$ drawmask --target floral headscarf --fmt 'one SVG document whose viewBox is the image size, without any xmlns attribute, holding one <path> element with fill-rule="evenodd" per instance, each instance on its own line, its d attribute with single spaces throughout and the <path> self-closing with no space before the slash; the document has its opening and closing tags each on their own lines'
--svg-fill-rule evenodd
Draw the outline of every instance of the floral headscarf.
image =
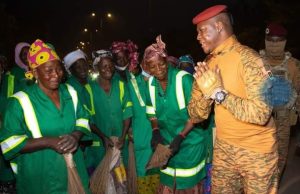
<svg viewBox="0 0 300 194">
<path fill-rule="evenodd" d="M 162 35 L 158 35 L 156 38 L 156 43 L 152 44 L 146 48 L 144 54 L 143 61 L 151 59 L 153 57 L 158 55 L 165 58 L 167 57 L 166 46 L 166 44 L 162 41 L 161 36 Z"/>
<path fill-rule="evenodd" d="M 129 53 L 129 59 L 130 63 L 128 69 L 129 67 L 129 71 L 131 71 L 136 68 L 139 62 L 138 63 L 138 59 L 139 53 L 137 52 L 138 48 L 139 47 L 130 40 L 125 41 L 127 42 L 116 42 L 118 41 L 113 42 L 111 48 L 110 48 L 113 54 L 115 54 L 122 51 L 128 51 Z"/>
<path fill-rule="evenodd" d="M 36 68 L 41 65 L 47 62 L 55 60 L 60 60 L 60 59 L 54 50 L 51 48 L 41 40 L 37 39 L 34 43 L 32 43 L 29 49 L 28 55 L 27 57 L 29 64 L 30 70 L 26 72 L 25 76 L 29 79 L 32 79 L 33 75 L 31 70 Z"/>
</svg>

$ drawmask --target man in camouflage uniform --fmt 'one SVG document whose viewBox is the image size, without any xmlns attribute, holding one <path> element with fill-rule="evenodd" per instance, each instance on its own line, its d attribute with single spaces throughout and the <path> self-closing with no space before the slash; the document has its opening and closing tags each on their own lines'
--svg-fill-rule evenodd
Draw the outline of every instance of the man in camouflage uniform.
<svg viewBox="0 0 300 194">
<path fill-rule="evenodd" d="M 209 54 L 205 61 L 197 64 L 196 71 L 194 75 L 195 79 L 191 100 L 188 107 L 190 117 L 194 122 L 208 117 L 213 103 L 214 103 L 216 130 L 216 141 L 214 147 L 212 177 L 212 193 L 217 194 L 230 194 L 241 193 L 242 188 L 246 194 L 272 194 L 277 192 L 277 182 L 278 171 L 277 166 L 278 158 L 275 134 L 276 132 L 275 123 L 271 116 L 272 108 L 265 102 L 261 93 L 261 89 L 268 78 L 262 59 L 257 52 L 239 43 L 234 34 L 229 16 L 224 5 L 216 5 L 205 10 L 199 14 L 193 19 L 193 23 L 197 26 L 197 39 L 201 45 L 204 52 Z"/>
<path fill-rule="evenodd" d="M 272 75 L 276 77 L 286 81 L 292 85 L 293 91 L 288 103 L 284 105 L 273 104 L 273 113 L 275 121 L 277 128 L 278 152 L 279 157 L 278 164 L 280 178 L 283 173 L 287 158 L 289 142 L 290 134 L 290 126 L 295 125 L 297 121 L 296 106 L 295 102 L 300 88 L 300 74 L 298 69 L 299 65 L 299 61 L 291 56 L 291 52 L 285 52 L 286 39 L 287 31 L 282 25 L 275 23 L 270 23 L 267 27 L 265 31 L 265 50 L 261 50 L 260 53 L 263 59 L 266 69 L 269 69 L 272 73 Z M 283 88 L 280 90 L 284 90 L 287 88 Z"/>
</svg>

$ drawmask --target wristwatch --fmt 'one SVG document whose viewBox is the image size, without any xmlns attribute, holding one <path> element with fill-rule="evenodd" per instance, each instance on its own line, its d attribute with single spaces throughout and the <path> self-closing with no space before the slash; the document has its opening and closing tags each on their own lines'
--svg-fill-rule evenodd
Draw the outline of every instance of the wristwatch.
<svg viewBox="0 0 300 194">
<path fill-rule="evenodd" d="M 227 92 L 223 90 L 218 91 L 215 95 L 215 101 L 217 104 L 221 104 L 225 99 L 227 95 Z"/>
</svg>

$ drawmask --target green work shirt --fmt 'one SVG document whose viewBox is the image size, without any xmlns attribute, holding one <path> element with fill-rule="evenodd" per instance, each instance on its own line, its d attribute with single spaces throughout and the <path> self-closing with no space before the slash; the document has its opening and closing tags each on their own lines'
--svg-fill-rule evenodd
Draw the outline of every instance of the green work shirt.
<svg viewBox="0 0 300 194">
<path fill-rule="evenodd" d="M 191 95 L 193 81 L 193 77 L 189 74 L 183 71 L 176 69 L 169 65 L 168 68 L 168 81 L 166 90 L 164 92 L 158 80 L 154 78 L 149 79 L 148 83 L 147 98 L 147 113 L 149 117 L 156 117 L 157 119 L 161 134 L 165 140 L 164 144 L 170 144 L 175 137 L 183 130 L 186 123 L 189 118 L 187 108 Z M 167 168 L 160 170 L 160 180 L 162 184 L 172 188 L 174 183 L 174 177 L 176 172 L 176 189 L 184 189 L 191 188 L 201 181 L 205 176 L 205 165 L 207 154 L 207 141 L 206 143 L 207 132 L 199 126 L 195 126 L 181 143 L 179 152 L 169 160 Z"/>
<path fill-rule="evenodd" d="M 59 86 L 60 106 L 59 110 L 50 98 L 41 90 L 37 84 L 32 85 L 34 86 L 27 87 L 24 91 L 28 96 L 32 105 L 36 118 L 38 129 L 31 132 L 27 126 L 27 122 L 33 122 L 26 120 L 25 122 L 24 112 L 17 96 L 20 92 L 9 98 L 7 109 L 4 116 L 3 125 L 0 135 L 1 146 L 3 151 L 4 157 L 17 163 L 17 172 L 16 176 L 17 184 L 17 194 L 36 194 L 47 193 L 68 194 L 68 177 L 66 164 L 63 156 L 52 149 L 45 149 L 29 153 L 20 153 L 29 139 L 33 138 L 35 134 L 40 133 L 42 137 L 57 137 L 62 135 L 69 134 L 76 130 L 80 131 L 87 135 L 90 135 L 90 130 L 88 124 L 88 114 L 84 109 L 79 100 L 75 111 L 73 101 L 66 85 L 62 84 Z M 80 178 L 86 191 L 89 192 L 88 187 L 88 177 L 81 149 L 77 149 L 73 156 Z"/>
<path fill-rule="evenodd" d="M 109 93 L 106 93 L 99 85 L 97 80 L 93 81 L 90 83 L 94 98 L 95 115 L 92 116 L 91 121 L 94 124 L 108 137 L 114 136 L 121 137 L 122 133 L 123 125 L 123 121 L 131 117 L 132 117 L 132 103 L 128 91 L 127 85 L 122 81 L 113 77 L 111 84 L 111 88 Z M 102 159 L 104 155 L 104 148 L 102 142 L 96 134 L 93 135 L 94 142 L 94 146 L 87 149 L 90 155 L 86 157 L 92 157 L 96 160 L 91 164 L 87 164 L 96 167 Z M 100 142 L 100 144 L 96 142 Z M 125 149 L 125 145 L 123 149 Z"/>
<path fill-rule="evenodd" d="M 21 68 L 18 66 L 14 66 L 13 68 L 4 75 L 3 76 L 1 81 L 0 94 L 0 121 L 5 111 L 8 100 L 8 97 L 21 90 L 25 87 L 26 87 L 27 80 L 25 78 L 25 71 Z M 14 175 L 13 171 L 12 171 L 8 161 L 4 160 L 2 153 L 0 153 L 0 181 L 10 181 L 14 180 Z"/>
<path fill-rule="evenodd" d="M 85 85 L 84 86 L 81 84 L 79 82 L 74 76 L 71 76 L 67 79 L 66 83 L 69 84 L 77 91 L 78 97 L 84 107 L 90 114 L 91 115 L 95 114 L 93 106 L 93 97 L 91 88 L 89 82 Z"/>
<path fill-rule="evenodd" d="M 152 131 L 151 124 L 147 117 L 146 112 L 146 96 L 147 84 L 142 74 L 136 75 L 136 76 L 130 73 L 130 76 L 128 80 L 128 86 L 131 98 L 133 105 L 133 111 L 132 124 L 134 144 L 137 173 L 139 177 L 145 176 L 148 174 L 145 169 L 146 165 L 150 158 L 152 154 L 152 149 L 150 144 L 152 136 Z"/>
</svg>

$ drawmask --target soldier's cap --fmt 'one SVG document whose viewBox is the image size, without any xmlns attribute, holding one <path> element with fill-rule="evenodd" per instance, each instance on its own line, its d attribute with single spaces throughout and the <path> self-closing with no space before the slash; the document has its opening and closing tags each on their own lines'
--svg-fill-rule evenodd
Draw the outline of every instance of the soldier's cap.
<svg viewBox="0 0 300 194">
<path fill-rule="evenodd" d="M 268 23 L 267 29 L 266 27 L 265 34 L 268 36 L 272 36 L 285 37 L 287 35 L 287 31 L 281 24 L 275 23 L 270 23 L 269 25 Z"/>
<path fill-rule="evenodd" d="M 227 12 L 227 6 L 225 5 L 216 5 L 211 7 L 210 7 L 201 12 L 193 18 L 192 23 L 195 25 L 201 22 L 209 19 L 221 13 L 222 12 Z"/>
</svg>

